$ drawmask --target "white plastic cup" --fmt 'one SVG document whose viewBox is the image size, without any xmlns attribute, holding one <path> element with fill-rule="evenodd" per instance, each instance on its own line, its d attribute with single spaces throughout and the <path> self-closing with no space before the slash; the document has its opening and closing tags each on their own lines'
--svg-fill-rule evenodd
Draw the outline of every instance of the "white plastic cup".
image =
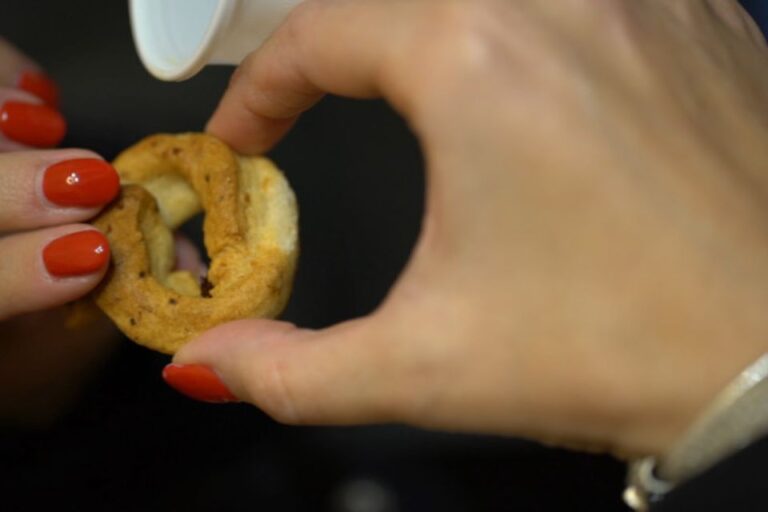
<svg viewBox="0 0 768 512">
<path fill-rule="evenodd" d="M 180 81 L 192 77 L 207 64 L 239 64 L 247 54 L 258 48 L 300 0 L 129 0 L 131 22 L 135 45 L 141 60 L 150 73 L 161 80 Z"/>
</svg>

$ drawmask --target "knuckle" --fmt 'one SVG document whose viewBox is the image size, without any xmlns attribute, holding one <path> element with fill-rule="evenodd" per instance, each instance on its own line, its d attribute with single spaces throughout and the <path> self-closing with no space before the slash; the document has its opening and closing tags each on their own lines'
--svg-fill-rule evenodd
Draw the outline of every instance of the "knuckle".
<svg viewBox="0 0 768 512">
<path fill-rule="evenodd" d="M 276 39 L 285 39 L 289 44 L 293 45 L 302 41 L 302 35 L 306 33 L 305 27 L 316 22 L 318 16 L 322 10 L 331 7 L 333 2 L 326 0 L 303 0 L 290 11 L 281 25 L 275 33 L 273 37 Z"/>
<path fill-rule="evenodd" d="M 476 62 L 476 54 L 491 42 L 490 37 L 491 33 L 488 29 L 489 18 L 493 16 L 495 9 L 495 3 L 487 0 L 474 1 L 466 0 L 450 0 L 434 5 L 424 20 L 424 25 L 417 40 L 418 46 L 423 48 L 432 55 L 438 51 L 440 56 L 448 57 L 447 62 L 452 62 L 459 65 Z"/>
<path fill-rule="evenodd" d="M 290 13 L 287 19 L 274 35 L 262 48 L 253 52 L 247 56 L 230 79 L 230 89 L 236 88 L 239 99 L 246 110 L 254 116 L 279 120 L 291 118 L 301 112 L 320 92 L 304 78 L 297 62 L 302 61 L 303 45 L 307 44 L 305 27 L 317 16 L 318 3 L 312 0 L 306 0 Z M 269 45 L 273 50 L 265 52 L 261 51 Z"/>
<path fill-rule="evenodd" d="M 293 28 L 297 25 L 302 26 L 309 18 L 313 18 L 317 14 L 318 10 L 324 6 L 332 3 L 332 0 L 304 0 L 290 10 L 282 25 L 282 29 Z"/>
<path fill-rule="evenodd" d="M 303 420 L 300 414 L 290 386 L 290 367 L 287 359 L 281 356 L 275 356 L 255 375 L 253 380 L 247 381 L 246 390 L 249 400 L 254 403 L 272 418 L 281 423 L 292 425 L 301 425 Z M 251 370 L 246 370 L 245 376 L 249 374 Z"/>
<path fill-rule="evenodd" d="M 591 12 L 599 13 L 600 18 L 600 22 L 608 32 L 624 35 L 630 34 L 634 34 L 637 23 L 637 18 L 633 10 L 636 6 L 630 4 L 622 0 L 601 0 L 599 8 Z"/>
<path fill-rule="evenodd" d="M 405 43 L 406 48 L 395 52 L 388 65 L 395 70 L 387 75 L 400 77 L 407 83 L 398 89 L 407 89 L 417 115 L 427 115 L 432 106 L 439 109 L 441 105 L 432 105 L 438 97 L 443 98 L 450 94 L 452 89 L 459 88 L 469 80 L 481 80 L 493 67 L 496 53 L 498 31 L 493 20 L 503 12 L 510 10 L 509 6 L 500 6 L 500 2 L 489 0 L 446 0 L 430 3 L 422 11 Z M 435 95 L 435 90 L 441 90 L 445 94 Z"/>
</svg>

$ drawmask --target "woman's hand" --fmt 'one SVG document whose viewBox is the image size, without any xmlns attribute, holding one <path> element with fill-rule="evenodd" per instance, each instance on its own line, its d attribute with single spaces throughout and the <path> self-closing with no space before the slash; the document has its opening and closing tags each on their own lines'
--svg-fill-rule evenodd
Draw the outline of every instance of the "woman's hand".
<svg viewBox="0 0 768 512">
<path fill-rule="evenodd" d="M 41 150 L 32 148 L 52 147 L 60 142 L 65 130 L 65 121 L 56 108 L 58 97 L 56 86 L 37 66 L 4 41 L 0 41 L 0 151 L 0 200 L 0 364 L 0 419 L 40 423 L 59 412 L 72 396 L 85 375 L 84 370 L 100 357 L 111 344 L 105 342 L 114 332 L 101 321 L 84 330 L 73 332 L 64 330 L 64 312 L 56 307 L 83 296 L 99 283 L 109 263 L 109 246 L 103 234 L 85 223 L 119 192 L 119 179 L 114 169 L 96 154 L 80 149 Z"/>
<path fill-rule="evenodd" d="M 255 404 L 286 423 L 344 424 L 395 421 L 433 428 L 509 434 L 621 453 L 659 453 L 669 446 L 720 388 L 768 347 L 768 51 L 759 31 L 734 0 L 643 0 L 510 2 L 487 0 L 308 0 L 238 71 L 207 129 L 243 152 L 267 151 L 324 92 L 360 98 L 383 96 L 411 123 L 426 154 L 428 190 L 423 230 L 410 262 L 382 306 L 370 316 L 316 332 L 266 320 L 238 322 L 218 327 L 182 348 L 165 374 L 171 384 L 196 397 L 222 401 L 234 397 L 215 380 L 217 374 L 236 397 Z"/>
</svg>

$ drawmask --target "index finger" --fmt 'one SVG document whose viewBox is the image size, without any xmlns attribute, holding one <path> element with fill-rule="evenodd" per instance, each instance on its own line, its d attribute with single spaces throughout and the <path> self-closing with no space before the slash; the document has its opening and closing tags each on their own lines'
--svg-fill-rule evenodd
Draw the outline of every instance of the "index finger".
<svg viewBox="0 0 768 512">
<path fill-rule="evenodd" d="M 208 124 L 207 131 L 221 138 L 243 154 L 265 152 L 284 135 L 299 114 L 312 106 L 327 92 L 354 98 L 386 97 L 395 104 L 402 93 L 391 80 L 392 75 L 387 68 L 392 56 L 402 47 L 414 18 L 413 11 L 422 7 L 424 2 L 394 0 L 386 2 L 351 0 L 307 0 L 296 9 L 268 41 L 245 60 L 234 74 L 229 87 Z"/>
</svg>

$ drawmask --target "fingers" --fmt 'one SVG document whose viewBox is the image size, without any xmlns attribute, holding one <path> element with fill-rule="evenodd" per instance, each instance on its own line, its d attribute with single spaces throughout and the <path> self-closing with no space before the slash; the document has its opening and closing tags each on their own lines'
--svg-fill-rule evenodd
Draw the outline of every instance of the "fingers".
<svg viewBox="0 0 768 512">
<path fill-rule="evenodd" d="M 245 320 L 219 326 L 183 347 L 175 356 L 173 365 L 167 366 L 164 376 L 172 386 L 194 398 L 217 402 L 239 399 L 256 405 L 279 421 L 294 424 L 344 424 L 391 421 L 399 417 L 399 410 L 406 402 L 401 395 L 404 382 L 398 382 L 395 366 L 397 341 L 389 339 L 382 322 L 375 316 L 352 321 L 319 331 L 301 330 L 288 323 L 265 320 Z"/>
<path fill-rule="evenodd" d="M 109 260 L 109 248 L 105 237 L 90 226 L 70 223 L 85 220 L 95 215 L 101 207 L 115 197 L 119 190 L 119 180 L 115 170 L 96 155 L 86 150 L 68 150 L 19 152 L 0 154 L 0 232 L 10 232 L 56 225 L 57 227 L 6 235 L 0 238 L 0 290 L 0 320 L 22 313 L 43 309 L 69 302 L 85 294 L 97 284 L 103 275 Z"/>
<path fill-rule="evenodd" d="M 101 207 L 113 199 L 119 191 L 119 179 L 116 171 L 96 154 L 82 150 L 70 149 L 66 150 L 17 152 L 0 154 L 0 232 L 6 232 L 83 221 L 93 217 Z"/>
<path fill-rule="evenodd" d="M 0 151 L 13 151 L 30 147 L 54 147 L 60 143 L 66 133 L 66 122 L 58 111 L 59 97 L 58 87 L 35 63 L 6 41 L 0 38 Z"/>
<path fill-rule="evenodd" d="M 0 88 L 0 150 L 7 151 L 23 149 L 27 147 L 47 148 L 56 146 L 60 143 L 66 132 L 66 122 L 61 114 L 55 109 L 45 104 L 37 97 L 24 91 L 8 88 Z"/>
<path fill-rule="evenodd" d="M 55 82 L 43 72 L 37 64 L 6 40 L 0 38 L 0 87 L 16 88 L 33 95 L 52 107 L 57 109 L 59 101 L 59 91 Z"/>
<path fill-rule="evenodd" d="M 20 75 L 24 70 L 39 71 L 38 67 L 33 60 L 25 55 L 8 41 L 0 37 L 0 86 L 12 86 L 16 85 Z"/>
<path fill-rule="evenodd" d="M 0 182 L 0 233 L 6 233 L 0 240 L 0 256 L 4 264 L 0 268 L 0 319 L 65 303 L 85 294 L 100 281 L 109 260 L 109 250 L 106 239 L 90 226 L 69 224 L 90 218 L 119 192 L 119 182 L 116 172 L 96 154 L 80 150 L 66 150 L 47 152 L 21 152 L 30 147 L 46 148 L 58 145 L 66 133 L 66 122 L 58 110 L 58 89 L 53 81 L 44 74 L 36 64 L 6 41 L 0 38 L 0 154 Z M 11 235 L 7 233 L 55 225 L 59 227 Z"/>
<path fill-rule="evenodd" d="M 0 238 L 0 258 L 4 262 L 0 269 L 0 281 L 3 291 L 0 295 L 0 320 L 19 314 L 48 308 L 66 303 L 83 295 L 99 283 L 108 265 L 110 253 L 106 237 L 88 225 L 67 225 Z"/>
<path fill-rule="evenodd" d="M 13 86 L 17 82 L 19 73 L 24 69 L 34 69 L 37 67 L 32 60 L 27 57 L 20 52 L 8 42 L 0 37 L 0 86 Z"/>
<path fill-rule="evenodd" d="M 386 96 L 396 104 L 399 87 L 388 82 L 393 75 L 386 69 L 391 55 L 398 52 L 414 18 L 407 12 L 419 8 L 422 2 L 397 1 L 385 2 L 361 2 L 346 0 L 317 1 L 310 0 L 300 5 L 262 48 L 249 56 L 233 76 L 231 83 L 206 129 L 243 153 L 258 153 L 267 150 L 288 130 L 299 114 L 313 105 L 325 92 L 357 98 Z"/>
</svg>

